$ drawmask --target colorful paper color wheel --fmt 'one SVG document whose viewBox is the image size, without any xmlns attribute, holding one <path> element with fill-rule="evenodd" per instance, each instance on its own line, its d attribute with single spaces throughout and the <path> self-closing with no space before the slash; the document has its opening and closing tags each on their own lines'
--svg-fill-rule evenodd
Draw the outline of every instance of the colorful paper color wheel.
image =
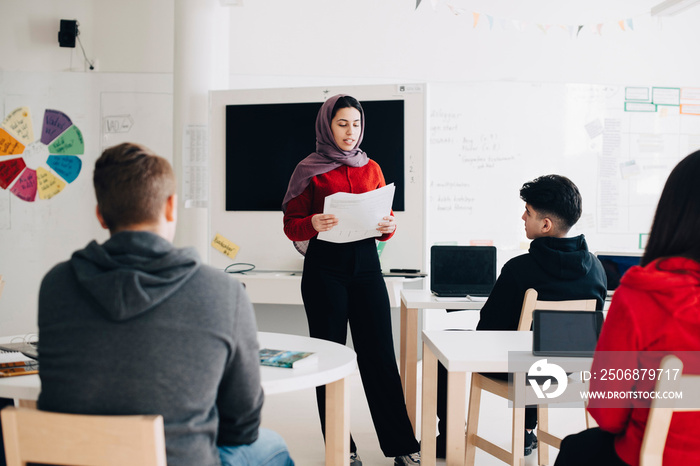
<svg viewBox="0 0 700 466">
<path fill-rule="evenodd" d="M 28 107 L 20 107 L 11 112 L 0 125 L 0 188 L 8 189 L 20 199 L 30 202 L 40 199 L 49 199 L 59 193 L 77 178 L 81 170 L 82 160 L 78 156 L 84 154 L 84 143 L 82 133 L 71 121 L 69 117 L 60 111 L 49 109 L 45 111 L 40 139 L 35 141 L 32 120 Z M 33 154 L 45 154 L 49 154 L 44 166 L 38 166 L 35 170 L 27 166 L 25 159 Z"/>
</svg>

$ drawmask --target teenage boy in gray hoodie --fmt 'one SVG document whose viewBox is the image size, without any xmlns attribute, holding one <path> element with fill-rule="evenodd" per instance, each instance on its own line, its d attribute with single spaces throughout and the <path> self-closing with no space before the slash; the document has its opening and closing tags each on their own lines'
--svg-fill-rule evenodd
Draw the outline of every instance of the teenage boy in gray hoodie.
<svg viewBox="0 0 700 466">
<path fill-rule="evenodd" d="M 126 143 L 105 150 L 95 164 L 94 183 L 97 200 L 96 216 L 103 227 L 110 230 L 111 238 L 101 245 L 93 241 L 67 261 L 57 265 L 44 277 L 39 294 L 40 376 L 43 384 L 37 407 L 49 411 L 102 415 L 161 414 L 164 418 L 168 465 L 293 465 L 281 436 L 259 427 L 263 396 L 260 379 L 256 322 L 252 306 L 240 282 L 202 263 L 193 248 L 176 249 L 173 245 L 177 212 L 176 180 L 170 163 L 141 145 Z"/>
</svg>

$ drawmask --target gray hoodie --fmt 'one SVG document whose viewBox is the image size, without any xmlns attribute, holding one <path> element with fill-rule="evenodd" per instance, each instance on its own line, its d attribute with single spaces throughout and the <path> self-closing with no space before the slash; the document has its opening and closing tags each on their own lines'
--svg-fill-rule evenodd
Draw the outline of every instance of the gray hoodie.
<svg viewBox="0 0 700 466">
<path fill-rule="evenodd" d="M 58 264 L 44 277 L 39 294 L 40 375 L 43 387 L 38 401 L 40 409 L 59 412 L 99 414 L 162 414 L 165 422 L 168 465 L 219 465 L 217 446 L 249 444 L 257 438 L 263 395 L 260 383 L 257 334 L 252 306 L 241 284 L 226 274 L 201 263 L 194 249 L 176 249 L 170 242 L 150 232 L 118 232 L 101 246 L 93 241 L 85 249 L 75 252 L 70 261 Z"/>
</svg>

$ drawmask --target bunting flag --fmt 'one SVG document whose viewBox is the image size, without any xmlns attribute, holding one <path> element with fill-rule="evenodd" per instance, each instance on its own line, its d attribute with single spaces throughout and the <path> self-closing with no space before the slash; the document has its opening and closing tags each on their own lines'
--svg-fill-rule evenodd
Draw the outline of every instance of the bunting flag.
<svg viewBox="0 0 700 466">
<path fill-rule="evenodd" d="M 634 17 L 626 18 L 600 23 L 570 25 L 572 24 L 553 24 L 533 23 L 543 34 L 547 34 L 551 28 L 557 27 L 568 33 L 570 39 L 577 38 L 580 36 L 582 30 L 590 30 L 591 34 L 603 36 L 603 26 L 617 24 L 620 30 L 625 33 L 634 31 Z M 498 17 L 484 13 L 472 11 L 472 28 L 476 29 L 479 25 L 481 18 L 485 16 L 487 20 L 489 30 L 493 31 L 494 22 L 497 21 L 500 25 L 503 31 L 510 29 L 510 23 L 516 31 L 523 32 L 527 29 L 528 22 L 517 19 Z M 451 13 L 456 16 L 467 14 L 468 10 L 455 6 L 451 0 L 431 0 L 433 10 L 436 11 L 440 3 L 445 3 Z M 417 9 L 423 0 L 416 0 L 415 9 Z M 645 16 L 651 12 L 644 12 Z"/>
<path fill-rule="evenodd" d="M 467 11 L 461 8 L 458 8 L 450 4 L 447 4 L 448 7 L 455 16 L 458 16 L 466 12 Z"/>
</svg>

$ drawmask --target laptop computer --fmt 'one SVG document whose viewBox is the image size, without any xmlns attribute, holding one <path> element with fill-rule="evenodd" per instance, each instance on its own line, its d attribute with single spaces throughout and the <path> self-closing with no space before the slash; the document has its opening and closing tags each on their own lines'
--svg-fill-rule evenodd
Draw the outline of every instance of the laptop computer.
<svg viewBox="0 0 700 466">
<path fill-rule="evenodd" d="M 626 271 L 633 266 L 640 264 L 642 252 L 629 252 L 625 253 L 615 252 L 596 252 L 595 255 L 601 261 L 607 277 L 607 298 L 611 297 L 614 293 L 614 290 L 619 286 L 620 280 Z"/>
<path fill-rule="evenodd" d="M 431 251 L 430 288 L 433 294 L 439 297 L 464 297 L 468 296 L 485 297 L 489 294 L 496 280 L 496 246 L 471 246 L 433 245 Z"/>
<path fill-rule="evenodd" d="M 571 311 L 535 310 L 533 314 L 533 354 L 537 356 L 586 357 L 592 357 L 594 352 L 603 323 L 603 313 L 598 311 Z"/>
</svg>

